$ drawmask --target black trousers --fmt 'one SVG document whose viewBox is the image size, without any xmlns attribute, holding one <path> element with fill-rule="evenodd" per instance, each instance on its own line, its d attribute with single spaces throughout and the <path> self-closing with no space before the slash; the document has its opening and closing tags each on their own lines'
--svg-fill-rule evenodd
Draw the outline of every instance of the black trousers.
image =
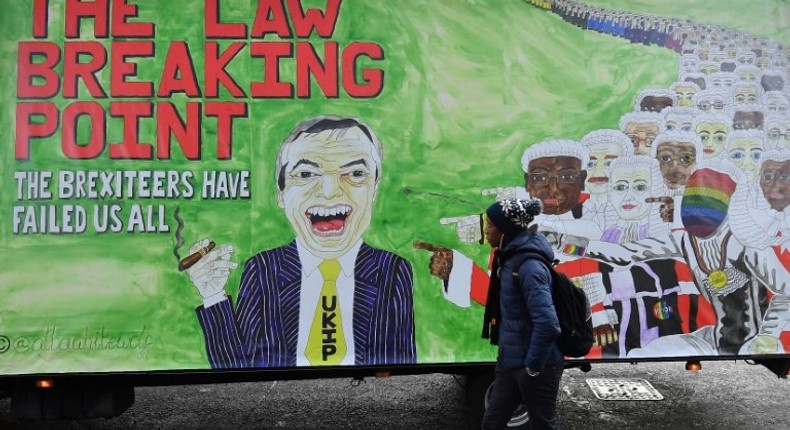
<svg viewBox="0 0 790 430">
<path fill-rule="evenodd" d="M 482 430 L 497 430 L 504 429 L 519 403 L 523 402 L 527 406 L 530 428 L 534 430 L 541 429 L 559 429 L 556 410 L 558 391 L 564 367 L 564 363 L 548 366 L 536 377 L 531 377 L 527 375 L 525 368 L 507 369 L 501 363 L 497 362 L 494 382 L 482 423 Z"/>
</svg>

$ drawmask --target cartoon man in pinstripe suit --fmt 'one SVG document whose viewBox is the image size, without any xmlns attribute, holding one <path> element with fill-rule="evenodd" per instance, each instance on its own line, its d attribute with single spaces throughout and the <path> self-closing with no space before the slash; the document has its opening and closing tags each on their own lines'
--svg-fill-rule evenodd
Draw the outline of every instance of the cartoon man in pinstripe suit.
<svg viewBox="0 0 790 430">
<path fill-rule="evenodd" d="M 195 310 L 204 333 L 209 361 L 213 368 L 256 368 L 302 366 L 398 364 L 416 362 L 413 310 L 412 271 L 409 263 L 395 254 L 368 246 L 361 238 L 368 228 L 381 174 L 382 147 L 374 132 L 357 118 L 322 116 L 299 123 L 281 145 L 276 166 L 278 200 L 296 233 L 296 239 L 287 245 L 258 253 L 246 262 L 236 303 L 223 291 L 230 272 L 237 264 L 229 259 L 234 247 L 224 246 L 210 252 L 187 272 L 203 298 L 203 304 Z M 192 249 L 198 249 L 206 243 L 198 242 Z"/>
</svg>

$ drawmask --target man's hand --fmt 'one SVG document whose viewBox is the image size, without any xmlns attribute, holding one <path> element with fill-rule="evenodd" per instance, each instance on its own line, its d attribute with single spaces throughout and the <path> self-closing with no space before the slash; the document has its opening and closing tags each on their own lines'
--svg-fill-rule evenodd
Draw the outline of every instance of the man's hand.
<svg viewBox="0 0 790 430">
<path fill-rule="evenodd" d="M 605 325 L 597 326 L 593 328 L 593 334 L 594 346 L 598 346 L 603 347 L 610 344 L 613 344 L 618 341 L 619 338 L 615 327 L 610 324 Z"/>
<path fill-rule="evenodd" d="M 455 224 L 456 233 L 459 240 L 463 243 L 484 243 L 484 239 L 482 227 L 482 214 L 471 215 L 456 217 L 445 217 L 440 219 L 440 224 L 445 225 Z"/>
<path fill-rule="evenodd" d="M 649 197 L 645 199 L 645 203 L 661 203 L 659 210 L 659 214 L 664 222 L 672 223 L 674 220 L 674 201 L 672 197 L 666 196 L 660 197 Z"/>
<path fill-rule="evenodd" d="M 539 225 L 537 231 L 545 236 L 549 245 L 556 251 L 555 254 L 557 258 L 561 257 L 557 253 L 575 258 L 584 256 L 589 246 L 590 241 L 587 237 L 561 233 L 549 227 Z"/>
<path fill-rule="evenodd" d="M 507 199 L 514 199 L 519 198 L 519 187 L 496 187 L 494 188 L 487 188 L 482 190 L 481 192 L 483 196 L 489 196 L 494 195 L 496 201 L 499 201 Z"/>
<path fill-rule="evenodd" d="M 446 283 L 450 280 L 449 279 L 453 264 L 453 252 L 451 249 L 441 246 L 414 240 L 413 245 L 415 249 L 421 249 L 429 251 L 433 253 L 430 260 L 429 268 L 432 275 L 437 277 Z"/>
<path fill-rule="evenodd" d="M 232 245 L 226 245 L 210 251 L 196 263 L 186 271 L 192 283 L 196 287 L 204 301 L 208 299 L 212 299 L 216 300 L 217 296 L 224 293 L 224 288 L 230 274 L 231 270 L 236 268 L 238 264 L 230 259 L 234 249 Z M 208 245 L 209 239 L 204 239 L 192 245 L 189 251 L 190 254 L 195 252 Z"/>
<path fill-rule="evenodd" d="M 565 243 L 565 235 L 556 231 L 552 228 L 541 225 L 539 225 L 537 231 L 545 236 L 549 245 L 555 250 L 557 251 L 561 250 Z"/>
</svg>

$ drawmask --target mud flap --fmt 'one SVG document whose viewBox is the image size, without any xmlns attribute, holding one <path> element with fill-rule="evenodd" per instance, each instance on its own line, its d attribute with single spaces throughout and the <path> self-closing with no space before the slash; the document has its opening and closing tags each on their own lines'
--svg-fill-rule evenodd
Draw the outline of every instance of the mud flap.
<svg viewBox="0 0 790 430">
<path fill-rule="evenodd" d="M 787 378 L 790 371 L 790 359 L 784 358 L 778 358 L 774 359 L 754 359 L 755 364 L 763 365 L 780 378 L 785 379 Z"/>
</svg>

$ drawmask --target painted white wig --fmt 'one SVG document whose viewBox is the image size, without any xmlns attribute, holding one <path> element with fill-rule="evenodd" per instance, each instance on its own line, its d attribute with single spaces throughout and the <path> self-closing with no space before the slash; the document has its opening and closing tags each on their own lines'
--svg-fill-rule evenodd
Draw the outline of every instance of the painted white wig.
<svg viewBox="0 0 790 430">
<path fill-rule="evenodd" d="M 630 138 L 621 131 L 613 129 L 602 129 L 591 131 L 582 138 L 581 142 L 585 147 L 589 147 L 590 145 L 604 143 L 610 143 L 619 145 L 622 150 L 622 156 L 627 156 L 632 154 L 634 149 Z"/>
<path fill-rule="evenodd" d="M 528 168 L 530 161 L 540 158 L 555 157 L 572 157 L 581 160 L 581 170 L 585 169 L 589 161 L 589 150 L 583 145 L 577 141 L 566 139 L 556 139 L 543 141 L 532 145 L 525 150 L 521 159 L 522 168 L 524 172 L 528 172 Z"/>
<path fill-rule="evenodd" d="M 619 123 L 620 130 L 625 133 L 628 125 L 633 124 L 654 124 L 660 126 L 662 125 L 663 119 L 662 114 L 655 112 L 629 112 L 622 116 Z"/>
</svg>

